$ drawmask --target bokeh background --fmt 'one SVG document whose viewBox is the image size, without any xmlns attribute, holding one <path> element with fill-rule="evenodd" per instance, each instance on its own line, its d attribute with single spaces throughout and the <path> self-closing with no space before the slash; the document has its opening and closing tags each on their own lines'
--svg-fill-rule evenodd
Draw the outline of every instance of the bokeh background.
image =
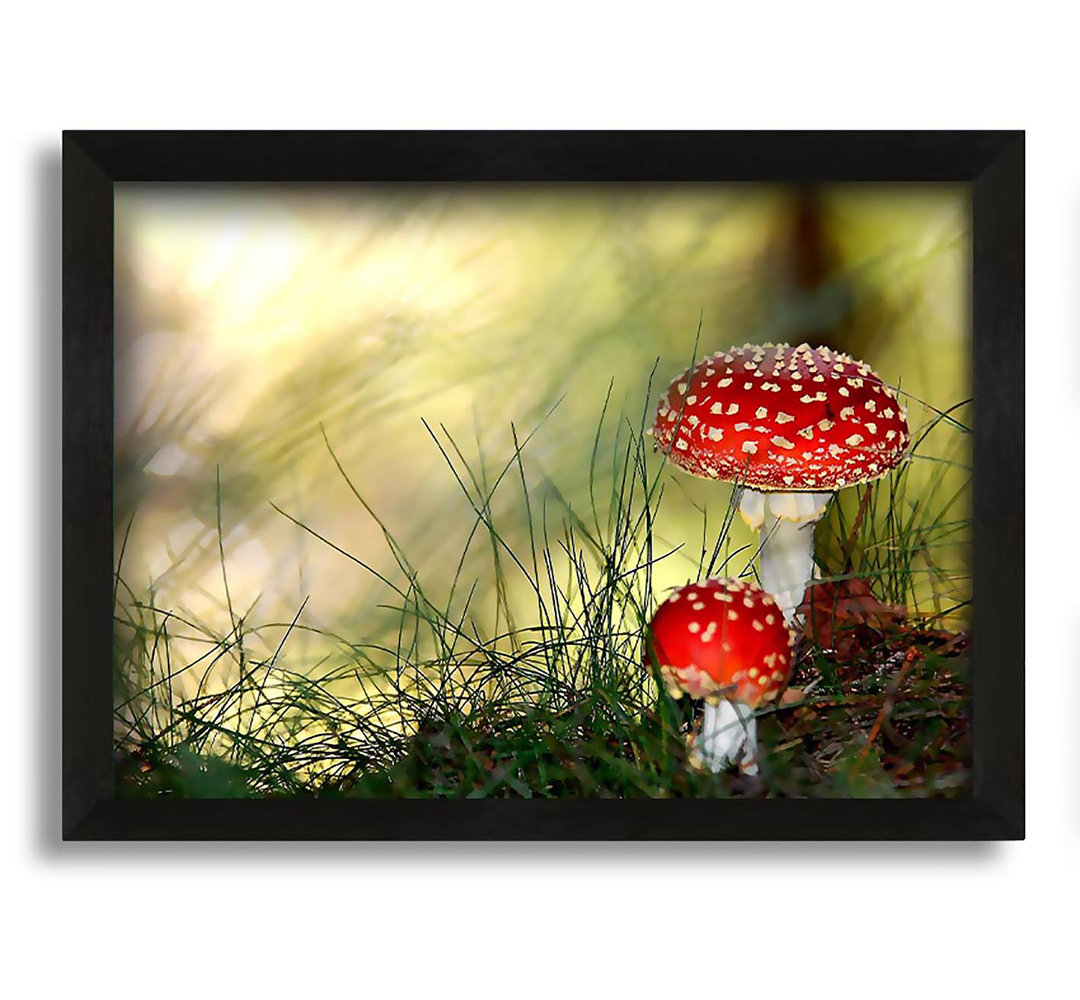
<svg viewBox="0 0 1080 1000">
<path fill-rule="evenodd" d="M 294 518 L 392 581 L 403 582 L 383 531 L 391 531 L 431 594 L 448 594 L 455 574 L 475 589 L 469 609 L 481 630 L 498 631 L 508 614 L 525 627 L 534 604 L 527 582 L 508 572 L 497 595 L 490 546 L 467 542 L 477 519 L 432 436 L 450 435 L 474 472 L 494 479 L 514 454 L 514 443 L 535 431 L 522 455 L 535 517 L 550 499 L 583 511 L 598 503 L 594 456 L 612 453 L 619 427 L 638 426 L 668 381 L 697 356 L 747 341 L 810 341 L 853 353 L 904 391 L 915 436 L 946 410 L 970 427 L 969 204 L 966 186 L 909 185 L 809 188 L 749 185 L 589 186 L 118 186 L 116 198 L 116 532 L 120 606 L 141 603 L 175 615 L 168 637 L 177 699 L 228 684 L 242 666 L 223 658 L 219 674 L 182 670 L 206 655 L 208 637 L 227 635 L 242 618 L 249 657 L 271 658 L 303 605 L 302 623 L 283 652 L 292 670 L 314 669 L 344 655 L 338 638 L 376 644 L 400 623 L 387 584 L 289 519 Z M 909 471 L 908 495 L 935 506 L 939 525 L 905 600 L 946 627 L 963 627 L 970 598 L 970 436 L 938 420 Z M 730 487 L 692 479 L 671 468 L 653 531 L 664 557 L 654 569 L 657 591 L 692 578 L 730 500 Z M 490 514 L 509 543 L 529 544 L 520 481 L 495 490 Z M 727 551 L 753 541 L 736 518 Z M 337 467 L 326 441 L 371 510 L 364 510 Z"/>
</svg>

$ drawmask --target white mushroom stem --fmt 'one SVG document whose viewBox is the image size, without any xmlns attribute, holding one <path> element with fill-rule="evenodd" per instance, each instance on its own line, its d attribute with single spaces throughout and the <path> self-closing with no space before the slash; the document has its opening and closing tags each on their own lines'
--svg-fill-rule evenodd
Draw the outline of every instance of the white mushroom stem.
<svg viewBox="0 0 1080 1000">
<path fill-rule="evenodd" d="M 815 572 L 813 555 L 814 525 L 824 512 L 831 494 L 803 492 L 783 493 L 765 493 L 744 489 L 740 503 L 740 513 L 748 526 L 761 531 L 759 573 L 762 587 L 773 596 L 783 612 L 785 622 L 790 626 L 796 619 L 796 611 Z"/>
<path fill-rule="evenodd" d="M 757 757 L 757 727 L 753 709 L 744 703 L 721 699 L 714 703 L 705 701 L 703 725 L 698 748 L 704 765 L 714 772 L 719 772 L 733 762 L 739 762 L 744 773 L 754 774 L 758 773 Z"/>
</svg>

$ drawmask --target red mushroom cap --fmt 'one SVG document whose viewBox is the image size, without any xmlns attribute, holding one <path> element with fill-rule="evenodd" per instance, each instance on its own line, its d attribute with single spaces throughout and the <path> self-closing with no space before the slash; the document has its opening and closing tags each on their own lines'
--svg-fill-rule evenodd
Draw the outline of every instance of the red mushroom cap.
<svg viewBox="0 0 1080 1000">
<path fill-rule="evenodd" d="M 647 630 L 645 656 L 646 664 L 655 663 L 673 696 L 678 697 L 683 693 L 708 699 L 727 698 L 753 706 L 778 694 L 789 675 L 792 661 L 792 636 L 773 597 L 754 584 L 728 579 L 711 579 L 682 587 L 658 608 Z"/>
<path fill-rule="evenodd" d="M 882 476 L 899 463 L 910 441 L 905 409 L 893 391 L 865 364 L 830 349 L 803 344 L 794 348 L 787 345 L 744 346 L 709 357 L 674 380 L 661 400 L 653 430 L 658 447 L 683 470 L 702 477 L 736 481 L 757 490 L 791 492 L 832 490 Z"/>
</svg>

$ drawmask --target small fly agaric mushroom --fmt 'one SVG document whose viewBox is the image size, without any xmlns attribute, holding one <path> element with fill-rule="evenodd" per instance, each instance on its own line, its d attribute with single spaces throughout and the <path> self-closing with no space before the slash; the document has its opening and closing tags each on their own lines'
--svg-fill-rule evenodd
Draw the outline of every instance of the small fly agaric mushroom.
<svg viewBox="0 0 1080 1000">
<path fill-rule="evenodd" d="M 756 584 L 730 579 L 711 579 L 682 587 L 658 608 L 646 632 L 645 662 L 657 668 L 671 695 L 677 698 L 685 694 L 706 699 L 699 751 L 703 763 L 715 772 L 739 758 L 745 772 L 756 773 L 756 706 L 779 695 L 791 669 L 793 638 L 774 599 Z"/>
<path fill-rule="evenodd" d="M 792 621 L 813 573 L 813 525 L 824 512 L 831 494 L 840 488 L 878 478 L 899 464 L 910 441 L 905 411 L 896 394 L 868 365 L 824 347 L 812 348 L 805 343 L 793 348 L 787 345 L 744 346 L 706 358 L 673 381 L 660 401 L 653 432 L 658 447 L 678 466 L 690 474 L 742 484 L 740 512 L 750 528 L 761 529 L 760 576 L 763 587 L 775 596 L 788 623 Z"/>
</svg>

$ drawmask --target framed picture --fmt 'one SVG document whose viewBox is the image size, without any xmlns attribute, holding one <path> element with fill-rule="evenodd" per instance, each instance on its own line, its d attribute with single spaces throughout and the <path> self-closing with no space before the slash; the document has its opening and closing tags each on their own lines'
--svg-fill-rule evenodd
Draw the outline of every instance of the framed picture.
<svg viewBox="0 0 1080 1000">
<path fill-rule="evenodd" d="M 1015 839 L 1023 837 L 1023 140 L 1019 132 L 318 132 L 66 132 L 63 155 L 63 834 L 66 839 Z"/>
</svg>

